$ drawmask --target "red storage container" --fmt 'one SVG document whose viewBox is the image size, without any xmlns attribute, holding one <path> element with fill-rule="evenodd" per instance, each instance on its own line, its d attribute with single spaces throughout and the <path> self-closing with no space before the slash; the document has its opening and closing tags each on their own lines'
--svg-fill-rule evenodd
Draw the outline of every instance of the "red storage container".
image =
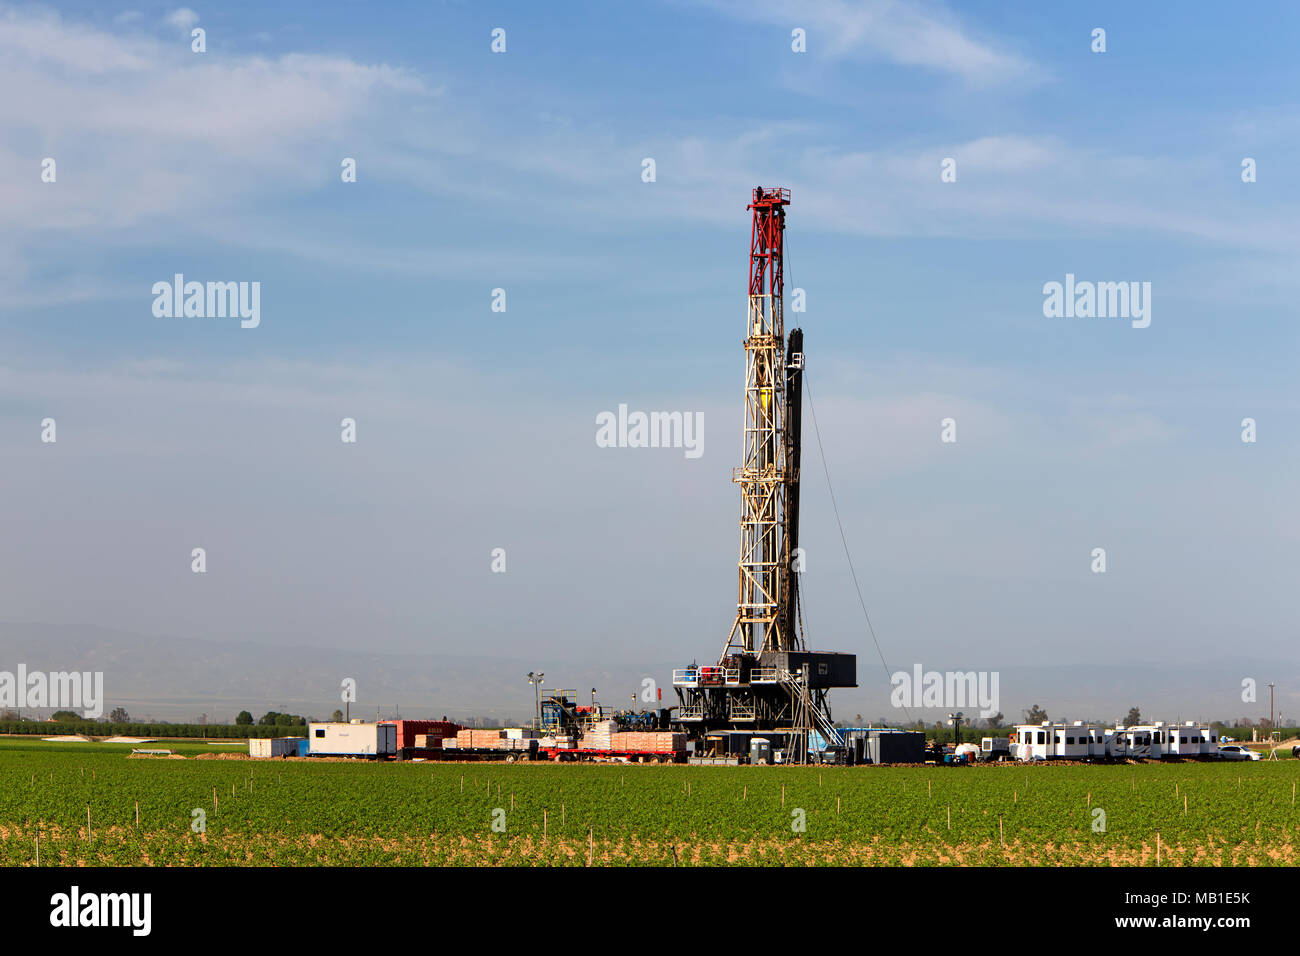
<svg viewBox="0 0 1300 956">
<path fill-rule="evenodd" d="M 416 737 L 424 735 L 433 735 L 441 737 L 455 737 L 460 725 L 447 721 L 438 721 L 426 719 L 381 720 L 381 723 L 396 725 L 397 747 L 401 749 L 421 746 Z"/>
</svg>

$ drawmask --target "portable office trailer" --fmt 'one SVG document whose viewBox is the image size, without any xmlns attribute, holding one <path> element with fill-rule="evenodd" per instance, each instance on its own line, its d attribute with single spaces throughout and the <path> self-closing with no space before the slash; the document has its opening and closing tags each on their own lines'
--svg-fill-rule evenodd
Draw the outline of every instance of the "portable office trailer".
<svg viewBox="0 0 1300 956">
<path fill-rule="evenodd" d="M 350 723 L 323 722 L 310 724 L 310 755 L 315 756 L 335 756 L 386 757 L 397 756 L 397 728 L 394 724 L 354 722 Z"/>
</svg>

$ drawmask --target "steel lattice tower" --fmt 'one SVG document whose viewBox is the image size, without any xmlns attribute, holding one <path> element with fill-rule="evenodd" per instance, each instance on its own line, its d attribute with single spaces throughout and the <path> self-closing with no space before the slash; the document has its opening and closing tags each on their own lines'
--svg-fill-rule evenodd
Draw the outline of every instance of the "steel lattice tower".
<svg viewBox="0 0 1300 956">
<path fill-rule="evenodd" d="M 745 401 L 741 465 L 732 471 L 741 493 L 737 612 L 717 666 L 691 666 L 673 670 L 673 684 L 680 702 L 673 723 L 693 738 L 694 753 L 735 759 L 737 745 L 748 751 L 748 739 L 761 732 L 789 761 L 806 762 L 816 733 L 824 744 L 837 742 L 826 696 L 831 687 L 856 687 L 856 655 L 847 653 L 806 650 L 799 621 L 797 573 L 792 564 L 799 538 L 799 479 L 804 358 L 802 330 L 795 328 L 786 335 L 783 322 L 785 207 L 791 202 L 789 189 L 756 187 L 747 208 L 752 214 L 748 280 Z"/>
<path fill-rule="evenodd" d="M 737 614 L 720 659 L 739 653 L 752 655 L 802 649 L 795 625 L 796 588 L 791 567 L 791 533 L 787 515 L 797 513 L 797 497 L 791 512 L 790 489 L 797 480 L 797 437 L 787 434 L 787 357 L 783 320 L 785 207 L 791 202 L 789 189 L 756 187 L 747 209 L 752 211 L 751 251 L 749 257 L 745 403 L 742 465 L 733 471 L 733 480 L 740 485 L 742 498 Z M 788 357 L 801 363 L 802 354 Z"/>
</svg>

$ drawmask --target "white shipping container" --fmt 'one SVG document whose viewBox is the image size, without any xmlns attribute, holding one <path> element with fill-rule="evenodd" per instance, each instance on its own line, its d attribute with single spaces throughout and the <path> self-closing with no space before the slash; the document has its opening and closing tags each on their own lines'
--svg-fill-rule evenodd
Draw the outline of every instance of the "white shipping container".
<svg viewBox="0 0 1300 956">
<path fill-rule="evenodd" d="M 250 756 L 264 758 L 287 756 L 296 756 L 298 752 L 298 743 L 303 738 L 295 737 L 284 737 L 280 738 L 250 738 L 249 742 L 250 750 Z"/>
<path fill-rule="evenodd" d="M 341 723 L 327 722 L 310 724 L 310 754 L 319 755 L 384 757 L 396 755 L 397 729 L 395 724 L 360 723 L 355 720 L 351 723 Z"/>
</svg>

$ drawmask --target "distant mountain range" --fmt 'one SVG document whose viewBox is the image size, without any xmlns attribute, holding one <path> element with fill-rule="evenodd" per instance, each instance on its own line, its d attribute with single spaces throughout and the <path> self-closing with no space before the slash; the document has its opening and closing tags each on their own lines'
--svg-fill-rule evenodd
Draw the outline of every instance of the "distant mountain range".
<svg viewBox="0 0 1300 956">
<path fill-rule="evenodd" d="M 352 716 L 427 716 L 521 722 L 533 714 L 535 694 L 525 675 L 541 668 L 549 675 L 545 685 L 572 688 L 585 700 L 594 686 L 602 704 L 629 707 L 648 673 L 661 683 L 664 707 L 677 702 L 670 685 L 671 669 L 683 662 L 630 662 L 613 654 L 601 662 L 566 660 L 541 652 L 535 660 L 469 654 L 395 653 L 322 647 L 278 647 L 252 643 L 149 637 L 110 630 L 27 623 L 0 623 L 0 671 L 15 671 L 20 662 L 30 670 L 84 670 L 104 672 L 104 711 L 124 706 L 134 719 L 194 721 L 206 712 L 209 723 L 229 722 L 242 709 L 259 716 L 269 710 L 322 718 L 343 707 L 341 681 L 354 678 L 359 701 L 351 706 Z M 1275 709 L 1288 724 L 1300 717 L 1300 664 L 1234 658 L 1219 662 L 1067 664 L 1000 668 L 998 709 L 1015 721 L 1033 704 L 1042 705 L 1054 719 L 1118 720 L 1136 705 L 1147 719 L 1258 719 L 1269 714 L 1269 681 L 1275 681 Z M 876 659 L 858 657 L 859 688 L 833 691 L 830 698 L 836 719 L 895 722 L 920 718 L 930 722 L 944 718 L 946 708 L 911 708 L 905 712 L 890 705 L 888 678 Z M 1241 701 L 1242 679 L 1256 680 L 1256 702 Z M 911 669 L 911 662 L 890 661 L 893 670 Z M 926 669 L 944 667 L 944 662 L 925 661 Z M 972 706 L 963 707 L 967 716 L 978 716 Z"/>
<path fill-rule="evenodd" d="M 105 713 L 121 705 L 136 719 L 196 720 L 205 712 L 209 723 L 230 721 L 242 709 L 259 716 L 269 710 L 326 718 L 336 709 L 344 710 L 341 684 L 345 677 L 356 680 L 358 702 L 350 706 L 352 716 L 395 715 L 526 720 L 534 711 L 534 691 L 525 676 L 544 665 L 557 676 L 584 674 L 586 692 L 593 686 L 611 688 L 616 678 L 611 673 L 548 659 L 530 662 L 478 655 L 380 653 L 366 648 L 354 652 L 326 647 L 275 647 L 249 643 L 147 637 L 99 628 L 71 629 L 47 624 L 0 624 L 0 670 L 14 671 L 21 661 L 29 671 L 75 670 L 104 672 Z M 638 676 L 622 680 L 637 687 Z"/>
</svg>

